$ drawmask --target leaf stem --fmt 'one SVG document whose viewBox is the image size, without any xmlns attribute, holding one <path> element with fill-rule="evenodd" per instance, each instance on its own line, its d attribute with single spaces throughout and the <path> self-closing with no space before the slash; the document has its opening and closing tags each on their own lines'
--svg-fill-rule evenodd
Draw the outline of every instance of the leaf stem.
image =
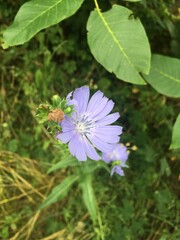
<svg viewBox="0 0 180 240">
<path fill-rule="evenodd" d="M 101 11 L 98 4 L 97 0 L 94 0 L 95 5 L 97 9 L 97 10 L 101 16 Z"/>
<path fill-rule="evenodd" d="M 98 214 L 97 218 L 98 216 L 98 221 L 100 233 L 101 240 L 104 240 L 104 234 L 102 221 L 101 216 L 99 209 L 98 210 L 97 208 L 98 212 L 97 214 Z M 98 208 L 98 206 L 96 207 Z"/>
</svg>

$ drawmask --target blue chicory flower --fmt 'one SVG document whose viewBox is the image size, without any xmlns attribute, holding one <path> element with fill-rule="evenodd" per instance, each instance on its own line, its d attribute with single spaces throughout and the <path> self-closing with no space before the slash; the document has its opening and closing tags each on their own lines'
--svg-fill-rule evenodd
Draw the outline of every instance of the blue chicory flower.
<svg viewBox="0 0 180 240">
<path fill-rule="evenodd" d="M 71 153 L 74 156 L 80 161 L 86 161 L 88 157 L 94 160 L 100 160 L 101 158 L 95 149 L 101 150 L 99 151 L 106 153 L 113 151 L 114 144 L 118 143 L 120 138 L 119 136 L 122 132 L 122 127 L 115 125 L 109 125 L 114 122 L 120 117 L 119 113 L 115 113 L 109 114 L 112 110 L 114 106 L 114 102 L 103 95 L 102 91 L 98 91 L 89 99 L 90 93 L 89 87 L 84 86 L 76 89 L 67 96 L 67 100 L 69 105 L 74 105 L 74 112 L 69 116 L 65 116 L 64 120 L 60 124 L 62 128 L 62 132 L 57 135 L 57 139 L 61 140 L 64 143 L 68 143 L 68 146 Z"/>
<path fill-rule="evenodd" d="M 107 163 L 113 162 L 113 166 L 114 165 L 111 171 L 111 176 L 115 173 L 120 174 L 118 175 L 124 176 L 124 172 L 122 168 L 123 167 L 127 167 L 126 162 L 128 158 L 129 152 L 127 150 L 126 146 L 125 146 L 122 144 L 116 144 L 113 151 L 108 153 L 103 153 L 102 156 L 102 160 L 106 162 Z"/>
</svg>

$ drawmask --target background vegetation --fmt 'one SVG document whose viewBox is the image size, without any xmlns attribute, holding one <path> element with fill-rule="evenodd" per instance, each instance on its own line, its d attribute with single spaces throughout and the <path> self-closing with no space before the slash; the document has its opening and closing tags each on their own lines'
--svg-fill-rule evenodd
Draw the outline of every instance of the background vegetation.
<svg viewBox="0 0 180 240">
<path fill-rule="evenodd" d="M 157 240 L 175 240 L 180 239 L 180 233 L 178 229 L 179 218 L 178 213 L 179 208 L 178 195 L 178 163 L 179 151 L 169 151 L 173 125 L 178 114 L 179 101 L 159 94 L 148 85 L 144 86 L 137 86 L 121 82 L 96 62 L 91 54 L 86 41 L 86 24 L 89 13 L 94 7 L 93 1 L 85 1 L 82 7 L 75 15 L 63 22 L 40 32 L 29 42 L 22 46 L 0 51 L 0 77 L 1 85 L 0 104 L 1 112 L 0 135 L 0 239 L 22 240 L 27 239 L 67 239 L 76 240 L 99 239 L 103 232 L 106 240 Z M 130 151 L 129 164 L 125 177 L 111 177 L 102 169 L 97 171 L 93 179 L 96 196 L 102 220 L 102 226 L 93 226 L 86 209 L 81 201 L 81 193 L 76 184 L 65 199 L 42 210 L 37 209 L 51 190 L 54 184 L 59 182 L 73 171 L 73 169 L 61 170 L 48 175 L 47 171 L 50 166 L 61 158 L 63 151 L 54 147 L 54 140 L 43 126 L 39 125 L 35 117 L 37 106 L 42 102 L 50 99 L 53 94 L 58 94 L 64 97 L 72 90 L 83 85 L 89 85 L 93 91 L 100 88 L 106 96 L 114 100 L 116 104 L 116 111 L 120 111 L 121 117 L 118 123 L 124 127 L 122 142 L 127 143 Z M 102 1 L 98 1 L 103 10 L 109 9 L 113 3 L 125 5 L 134 11 L 134 17 L 140 18 L 146 30 L 150 43 L 153 52 L 175 57 L 180 57 L 180 48 L 178 41 L 180 34 L 179 20 L 172 17 L 178 15 L 178 1 L 158 1 L 154 0 L 144 1 L 144 4 L 129 3 L 122 1 Z M 5 0 L 0 2 L 1 9 L 0 16 L 2 31 L 11 23 L 18 9 L 24 1 Z"/>
</svg>

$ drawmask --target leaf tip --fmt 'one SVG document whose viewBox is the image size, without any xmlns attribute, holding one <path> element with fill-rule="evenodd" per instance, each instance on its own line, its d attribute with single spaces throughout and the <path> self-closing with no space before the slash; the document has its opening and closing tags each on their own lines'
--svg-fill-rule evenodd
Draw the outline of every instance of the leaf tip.
<svg viewBox="0 0 180 240">
<path fill-rule="evenodd" d="M 5 49 L 9 48 L 9 45 L 5 42 L 4 41 L 1 45 L 3 49 Z"/>
<path fill-rule="evenodd" d="M 177 145 L 173 143 L 171 143 L 170 147 L 169 145 L 169 150 L 175 150 L 180 149 L 180 146 Z"/>
</svg>

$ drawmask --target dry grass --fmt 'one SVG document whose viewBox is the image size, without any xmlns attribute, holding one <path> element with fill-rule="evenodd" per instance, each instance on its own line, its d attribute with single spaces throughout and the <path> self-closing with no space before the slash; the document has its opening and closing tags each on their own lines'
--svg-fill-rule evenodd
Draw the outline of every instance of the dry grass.
<svg viewBox="0 0 180 240">
<path fill-rule="evenodd" d="M 53 217 L 56 221 L 60 223 L 60 226 L 64 226 L 64 221 L 62 209 L 67 207 L 67 199 L 64 200 L 47 208 L 40 210 L 38 208 L 54 186 L 55 184 L 60 183 L 65 176 L 66 172 L 59 172 L 55 175 L 47 175 L 43 166 L 36 160 L 23 157 L 11 152 L 5 151 L 1 151 L 0 154 L 0 230 L 8 226 L 9 231 L 9 235 L 7 239 L 3 238 L 3 240 L 86 240 L 90 240 L 94 238 L 94 233 L 87 233 L 85 230 L 85 226 L 84 221 L 87 219 L 88 215 L 86 214 L 77 222 L 71 231 L 66 227 L 59 227 L 59 230 L 48 235 L 45 230 L 47 227 L 49 217 Z"/>
<path fill-rule="evenodd" d="M 18 155 L 11 152 L 3 151 L 0 154 L 0 229 L 3 229 L 4 225 L 8 225 L 9 229 L 9 240 L 17 240 L 24 239 L 22 240 L 37 239 L 47 240 L 54 239 L 64 239 L 63 236 L 66 231 L 67 230 L 63 229 L 47 237 L 43 238 L 42 220 L 47 214 L 47 210 L 37 210 L 39 206 L 46 197 L 46 196 L 51 190 L 56 180 L 57 180 L 55 176 L 48 176 L 42 169 L 38 161 L 22 157 Z M 11 223 L 6 223 L 7 219 L 7 216 L 13 216 Z M 27 207 L 29 209 L 28 213 L 23 209 Z"/>
</svg>

